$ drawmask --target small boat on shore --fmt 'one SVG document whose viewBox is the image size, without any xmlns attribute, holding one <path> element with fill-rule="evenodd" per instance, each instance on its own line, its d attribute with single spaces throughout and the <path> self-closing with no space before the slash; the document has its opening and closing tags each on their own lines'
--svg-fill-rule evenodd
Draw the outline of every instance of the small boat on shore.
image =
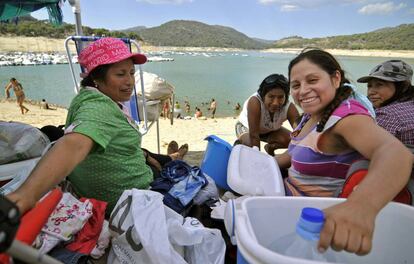
<svg viewBox="0 0 414 264">
<path fill-rule="evenodd" d="M 148 57 L 147 60 L 149 62 L 159 62 L 170 61 L 174 61 L 174 58 L 164 57 L 154 56 L 152 57 Z"/>
</svg>

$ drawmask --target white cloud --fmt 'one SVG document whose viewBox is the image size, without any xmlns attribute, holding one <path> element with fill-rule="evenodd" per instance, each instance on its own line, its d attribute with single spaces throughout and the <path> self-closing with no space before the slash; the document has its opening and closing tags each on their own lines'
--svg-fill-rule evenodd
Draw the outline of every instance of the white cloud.
<svg viewBox="0 0 414 264">
<path fill-rule="evenodd" d="M 295 5 L 291 5 L 285 4 L 287 5 L 282 5 L 281 7 L 281 11 L 284 12 L 290 12 L 295 11 L 299 9 L 299 7 Z"/>
<path fill-rule="evenodd" d="M 138 2 L 145 2 L 151 4 L 181 4 L 189 2 L 190 3 L 194 1 L 192 0 L 135 0 Z"/>
<path fill-rule="evenodd" d="M 314 0 L 310 1 L 296 0 L 258 0 L 259 3 L 265 5 L 275 5 L 280 6 L 281 11 L 282 11 L 286 12 L 293 11 L 305 8 L 310 8 L 332 3 L 332 1 L 330 0 Z"/>
<path fill-rule="evenodd" d="M 369 4 L 365 6 L 358 10 L 358 13 L 365 15 L 386 15 L 392 13 L 401 9 L 407 6 L 407 5 L 403 3 L 397 4 L 399 5 L 392 3 L 394 2 L 387 2 L 385 3 L 381 3 Z"/>
<path fill-rule="evenodd" d="M 262 4 L 267 5 L 268 4 L 279 3 L 279 1 L 275 0 L 259 0 L 259 3 Z"/>
<path fill-rule="evenodd" d="M 267 5 L 275 4 L 276 5 L 283 6 L 288 5 L 297 6 L 298 8 L 302 8 L 317 7 L 329 5 L 342 5 L 357 4 L 361 5 L 364 4 L 375 3 L 379 1 L 380 0 L 257 0 L 260 4 Z"/>
<path fill-rule="evenodd" d="M 408 14 L 413 15 L 414 15 L 414 8 L 410 8 L 408 11 Z"/>
</svg>

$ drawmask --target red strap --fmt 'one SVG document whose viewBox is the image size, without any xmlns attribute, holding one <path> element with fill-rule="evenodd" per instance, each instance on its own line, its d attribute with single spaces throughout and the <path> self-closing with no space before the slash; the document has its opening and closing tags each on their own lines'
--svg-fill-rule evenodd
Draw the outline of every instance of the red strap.
<svg viewBox="0 0 414 264">
<path fill-rule="evenodd" d="M 346 198 L 351 194 L 355 187 L 356 186 L 360 183 L 365 176 L 367 174 L 368 170 L 360 170 L 350 175 L 349 175 L 344 184 L 342 190 L 341 194 L 338 196 L 341 198 Z"/>
</svg>

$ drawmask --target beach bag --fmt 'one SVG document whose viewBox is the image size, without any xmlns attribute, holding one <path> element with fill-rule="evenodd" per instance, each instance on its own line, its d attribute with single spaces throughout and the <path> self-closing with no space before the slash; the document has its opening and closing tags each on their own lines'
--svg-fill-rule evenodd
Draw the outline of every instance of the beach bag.
<svg viewBox="0 0 414 264">
<path fill-rule="evenodd" d="M 147 72 L 143 72 L 144 90 L 144 97 L 148 100 L 162 100 L 166 99 L 170 97 L 174 91 L 174 87 L 165 80 L 155 74 Z M 135 85 L 140 87 L 141 80 L 139 72 L 135 72 Z M 137 94 L 142 96 L 141 90 L 137 90 Z"/>
<path fill-rule="evenodd" d="M 162 201 L 163 196 L 157 192 L 146 190 L 133 189 L 124 191 L 111 214 L 109 222 L 109 228 L 112 235 L 112 247 L 109 254 L 107 263 L 204 263 L 224 263 L 225 249 L 225 243 L 219 230 L 205 228 L 197 219 L 189 217 L 185 218 L 164 205 Z"/>
<path fill-rule="evenodd" d="M 0 122 L 0 164 L 3 164 L 30 159 L 35 157 L 39 157 L 50 142 L 46 135 L 45 135 L 38 129 L 30 125 L 16 122 Z"/>
</svg>

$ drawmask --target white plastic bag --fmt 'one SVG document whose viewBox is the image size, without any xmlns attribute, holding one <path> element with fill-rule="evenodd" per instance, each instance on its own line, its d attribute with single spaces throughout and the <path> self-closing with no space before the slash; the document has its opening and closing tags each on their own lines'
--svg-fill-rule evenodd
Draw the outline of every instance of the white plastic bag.
<svg viewBox="0 0 414 264">
<path fill-rule="evenodd" d="M 179 252 L 184 248 L 186 258 L 189 263 L 224 263 L 225 249 L 225 243 L 219 230 L 205 228 L 197 219 L 188 217 L 184 219 L 182 216 L 165 206 L 162 201 L 163 196 L 155 191 L 131 189 L 124 192 L 118 201 L 111 215 L 109 222 L 109 229 L 113 235 L 112 242 L 112 247 L 108 259 L 108 263 L 187 263 Z"/>
<path fill-rule="evenodd" d="M 113 234 L 111 251 L 107 263 L 185 263 L 184 259 L 175 251 L 169 241 L 163 202 L 162 203 L 163 196 L 157 192 L 133 189 L 124 191 L 117 203 L 111 215 L 109 222 L 109 229 Z"/>
<path fill-rule="evenodd" d="M 172 243 L 175 244 L 185 246 L 185 259 L 188 263 L 195 264 L 202 264 L 206 263 L 213 264 L 219 264 L 224 263 L 226 246 L 220 230 L 206 228 L 195 218 L 187 217 L 183 220 L 171 219 L 168 224 L 169 228 L 169 236 Z M 175 211 L 171 210 L 174 213 L 178 215 Z"/>
<path fill-rule="evenodd" d="M 10 162 L 26 160 L 32 158 L 41 156 L 42 152 L 50 142 L 46 135 L 45 135 L 38 129 L 30 125 L 16 122 L 0 122 L 0 164 L 10 163 Z"/>
</svg>

